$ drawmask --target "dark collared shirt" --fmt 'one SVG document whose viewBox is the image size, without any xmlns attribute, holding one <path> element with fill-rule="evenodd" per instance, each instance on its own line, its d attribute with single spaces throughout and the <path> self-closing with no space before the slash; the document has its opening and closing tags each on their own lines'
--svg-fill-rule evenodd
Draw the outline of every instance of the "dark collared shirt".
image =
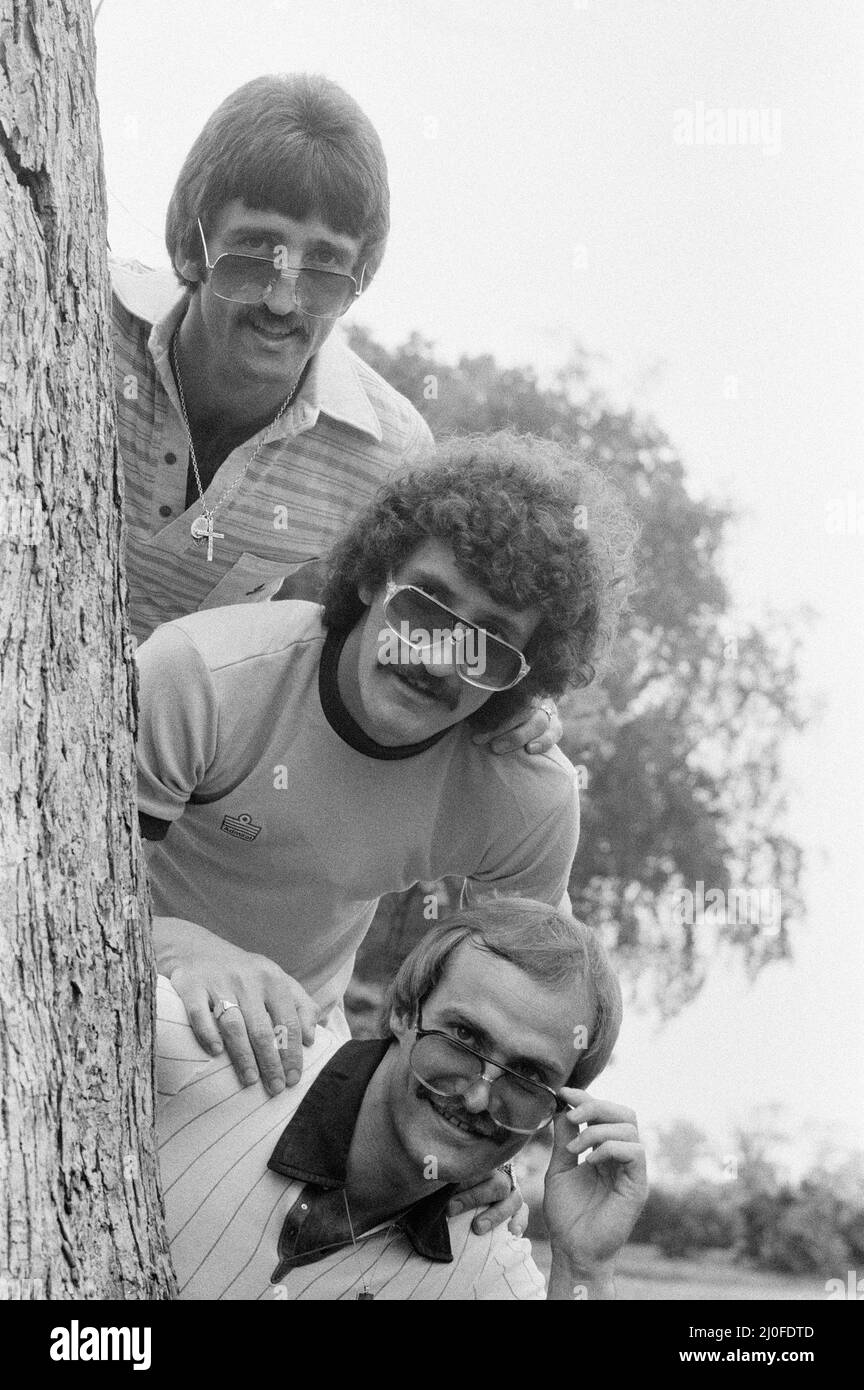
<svg viewBox="0 0 864 1390">
<path fill-rule="evenodd" d="M 271 1277 L 273 1282 L 281 1280 L 289 1269 L 311 1263 L 352 1242 L 345 1193 L 348 1156 L 360 1108 L 369 1082 L 391 1044 L 389 1039 L 346 1042 L 324 1068 L 280 1137 L 268 1162 L 268 1168 L 286 1177 L 306 1184 L 285 1218 L 278 1242 L 279 1262 Z M 406 1235 L 415 1251 L 429 1260 L 453 1262 L 445 1209 L 455 1186 L 448 1184 L 401 1211 L 395 1224 Z"/>
<path fill-rule="evenodd" d="M 335 1033 L 319 1026 L 311 1047 L 305 1048 L 302 1082 L 271 1097 L 261 1083 L 244 1088 L 228 1057 L 207 1055 L 196 1039 L 182 1002 L 167 980 L 159 978 L 157 992 L 157 1129 L 167 1228 L 181 1298 L 196 1300 L 340 1300 L 368 1296 L 389 1301 L 544 1299 L 545 1289 L 527 1240 L 511 1236 L 505 1222 L 478 1236 L 471 1231 L 472 1211 L 444 1221 L 448 1189 L 438 1189 L 375 1230 L 359 1234 L 353 1249 L 344 1203 L 346 1163 L 362 1099 L 388 1044 L 380 1041 L 343 1043 Z M 279 1281 L 272 1278 L 277 1265 L 287 1270 Z"/>
</svg>

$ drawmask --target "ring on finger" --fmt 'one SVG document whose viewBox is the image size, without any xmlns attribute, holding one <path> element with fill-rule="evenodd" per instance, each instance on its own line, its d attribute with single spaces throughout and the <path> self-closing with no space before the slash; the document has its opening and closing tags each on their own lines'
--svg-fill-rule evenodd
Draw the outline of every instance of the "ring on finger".
<svg viewBox="0 0 864 1390">
<path fill-rule="evenodd" d="M 230 1000 L 220 999 L 212 1009 L 214 1019 L 218 1021 L 227 1010 L 231 1009 L 240 1008 L 239 1004 L 235 1001 Z"/>
</svg>

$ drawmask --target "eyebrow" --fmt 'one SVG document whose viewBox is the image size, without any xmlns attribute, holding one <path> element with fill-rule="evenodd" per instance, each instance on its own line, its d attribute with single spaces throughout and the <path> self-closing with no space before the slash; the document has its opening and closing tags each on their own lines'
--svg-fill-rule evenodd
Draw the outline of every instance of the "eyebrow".
<svg viewBox="0 0 864 1390">
<path fill-rule="evenodd" d="M 443 580 L 433 574 L 420 571 L 410 578 L 404 578 L 401 582 L 412 584 L 416 587 L 431 591 L 447 606 L 453 608 L 457 598 L 453 589 Z M 491 609 L 488 616 L 483 616 L 474 621 L 474 625 L 481 627 L 492 626 L 501 629 L 505 635 L 505 639 L 518 646 L 517 634 L 513 632 L 511 616 L 504 610 Z"/>
<path fill-rule="evenodd" d="M 223 238 L 226 245 L 237 244 L 243 241 L 260 241 L 267 242 L 274 246 L 285 244 L 281 230 L 267 224 L 263 223 L 239 227 Z M 343 263 L 353 263 L 352 253 L 346 248 L 324 238 L 319 238 L 305 248 L 306 257 L 329 253 L 341 259 Z"/>
<path fill-rule="evenodd" d="M 541 1074 L 547 1085 L 554 1090 L 556 1083 L 556 1078 L 562 1074 L 557 1064 L 543 1057 L 534 1057 L 522 1055 L 511 1058 L 506 1055 L 501 1064 L 518 1071 L 520 1067 L 530 1067 Z M 471 1029 L 482 1044 L 483 1049 L 494 1050 L 495 1041 L 482 1025 L 459 1010 L 445 1008 L 442 1012 L 442 1023 L 459 1024 Z"/>
<path fill-rule="evenodd" d="M 237 228 L 226 234 L 223 238 L 226 244 L 247 240 L 268 241 L 278 244 L 280 237 L 278 230 L 273 227 L 262 224 L 254 224 Z"/>
<path fill-rule="evenodd" d="M 353 256 L 348 249 L 325 239 L 319 239 L 306 247 L 306 256 L 312 256 L 323 253 L 330 253 L 339 258 L 344 263 L 353 264 Z"/>
</svg>

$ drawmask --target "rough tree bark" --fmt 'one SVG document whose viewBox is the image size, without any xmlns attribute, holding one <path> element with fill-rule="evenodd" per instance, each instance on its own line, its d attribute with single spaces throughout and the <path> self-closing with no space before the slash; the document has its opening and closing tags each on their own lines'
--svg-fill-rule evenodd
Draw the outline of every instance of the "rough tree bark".
<svg viewBox="0 0 864 1390">
<path fill-rule="evenodd" d="M 0 1297 L 163 1298 L 172 1290 L 153 1140 L 152 1025 L 153 968 L 143 870 L 133 811 L 134 682 L 121 561 L 121 481 L 114 426 L 109 329 L 104 178 L 94 90 L 95 57 L 89 0 L 2 0 L 0 50 L 0 538 L 0 1078 Z"/>
</svg>

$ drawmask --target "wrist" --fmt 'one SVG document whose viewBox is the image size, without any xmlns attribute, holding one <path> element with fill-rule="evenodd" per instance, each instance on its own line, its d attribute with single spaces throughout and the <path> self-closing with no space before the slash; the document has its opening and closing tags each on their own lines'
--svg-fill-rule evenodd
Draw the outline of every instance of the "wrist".
<svg viewBox="0 0 864 1390">
<path fill-rule="evenodd" d="M 612 1300 L 616 1299 L 615 1268 L 614 1260 L 588 1263 L 552 1245 L 552 1261 L 547 1298 L 566 1300 Z"/>
<path fill-rule="evenodd" d="M 208 935 L 206 930 L 187 920 L 164 916 L 153 916 L 152 923 L 154 948 L 158 973 L 170 979 L 173 972 L 181 963 L 184 953 Z"/>
</svg>

